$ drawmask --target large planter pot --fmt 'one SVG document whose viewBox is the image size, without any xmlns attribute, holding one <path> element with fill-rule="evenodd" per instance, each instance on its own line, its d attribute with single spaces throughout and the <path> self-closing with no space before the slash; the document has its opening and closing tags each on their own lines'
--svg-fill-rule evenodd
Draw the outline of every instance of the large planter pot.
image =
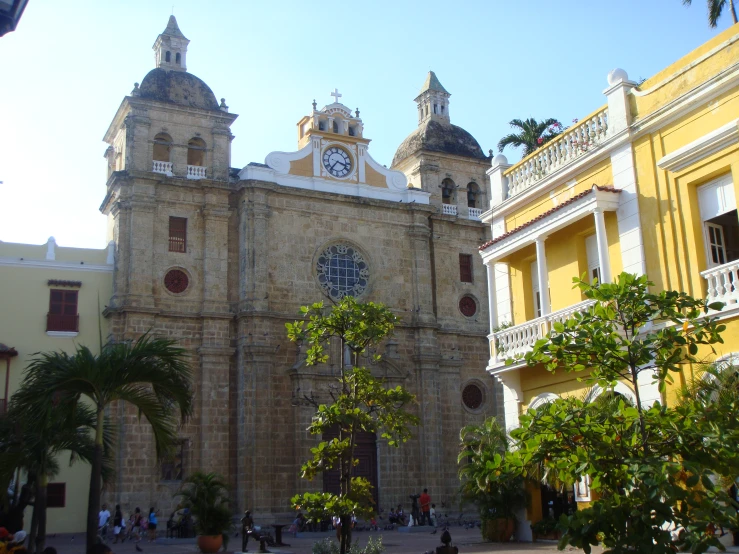
<svg viewBox="0 0 739 554">
<path fill-rule="evenodd" d="M 199 535 L 197 538 L 197 544 L 200 551 L 206 554 L 213 554 L 217 552 L 221 549 L 223 542 L 223 535 Z"/>
<path fill-rule="evenodd" d="M 491 519 L 483 520 L 481 528 L 483 538 L 486 540 L 496 542 L 509 542 L 515 533 L 515 521 L 511 518 L 498 518 L 496 519 Z"/>
</svg>

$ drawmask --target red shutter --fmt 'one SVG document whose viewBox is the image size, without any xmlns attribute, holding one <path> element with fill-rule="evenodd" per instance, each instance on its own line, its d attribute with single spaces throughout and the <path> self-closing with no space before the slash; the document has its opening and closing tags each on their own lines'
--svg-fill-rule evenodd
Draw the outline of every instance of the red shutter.
<svg viewBox="0 0 739 554">
<path fill-rule="evenodd" d="M 169 217 L 169 251 L 174 252 L 186 252 L 187 218 L 175 217 Z"/>
<path fill-rule="evenodd" d="M 49 483 L 47 486 L 47 508 L 64 508 L 66 503 L 66 483 Z"/>
<path fill-rule="evenodd" d="M 459 254 L 460 280 L 462 282 L 466 282 L 470 283 L 473 282 L 472 275 L 472 255 L 468 254 Z"/>
<path fill-rule="evenodd" d="M 78 291 L 72 290 L 51 289 L 49 311 L 47 315 L 47 331 L 78 332 L 79 328 L 78 323 L 79 319 L 78 314 Z"/>
</svg>

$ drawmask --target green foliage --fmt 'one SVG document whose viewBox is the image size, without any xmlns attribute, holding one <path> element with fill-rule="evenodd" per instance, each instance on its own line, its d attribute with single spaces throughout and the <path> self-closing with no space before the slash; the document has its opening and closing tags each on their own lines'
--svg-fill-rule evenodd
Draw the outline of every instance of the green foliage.
<svg viewBox="0 0 739 554">
<path fill-rule="evenodd" d="M 228 534 L 232 525 L 232 515 L 229 507 L 228 490 L 221 476 L 211 473 L 195 472 L 184 481 L 180 490 L 175 496 L 182 497 L 184 507 L 189 508 L 193 516 L 197 533 L 201 535 L 215 535 Z"/>
<path fill-rule="evenodd" d="M 502 138 L 497 145 L 499 151 L 502 152 L 506 146 L 523 147 L 523 157 L 527 156 L 560 134 L 562 130 L 562 124 L 552 117 L 540 122 L 532 118 L 529 118 L 525 120 L 515 119 L 509 122 L 510 126 L 518 130 L 518 133 L 512 133 Z"/>
<path fill-rule="evenodd" d="M 532 532 L 538 535 L 548 535 L 554 533 L 558 530 L 559 525 L 557 520 L 551 517 L 546 517 L 531 525 Z"/>
<path fill-rule="evenodd" d="M 739 424 L 734 416 L 739 406 L 736 372 L 710 368 L 706 377 L 680 390 L 680 399 L 671 408 L 656 402 L 650 407 L 641 406 L 638 384 L 651 374 L 663 392 L 675 373 L 698 360 L 698 346 L 720 343 L 724 326 L 707 316 L 709 309 L 721 310 L 722 304 L 708 305 L 683 293 L 667 291 L 656 294 L 648 291 L 651 284 L 646 278 L 621 273 L 615 283 L 591 285 L 580 279 L 574 280 L 587 297 L 597 301 L 593 307 L 564 323 L 557 323 L 545 339 L 538 341 L 526 359 L 529 365 L 542 364 L 549 370 L 580 373 L 583 381 L 611 390 L 619 380 L 629 382 L 637 397 L 634 405 L 615 395 L 591 403 L 575 398 L 559 399 L 520 416 L 520 428 L 511 432 L 511 449 L 498 465 L 494 459 L 488 471 L 544 480 L 551 474 L 570 486 L 588 475 L 596 498 L 589 507 L 560 518 L 559 527 L 565 531 L 560 541 L 560 548 L 568 544 L 590 552 L 591 546 L 603 542 L 608 552 L 670 554 L 678 547 L 698 554 L 711 546 L 719 546 L 718 539 L 705 531 L 710 523 L 738 529 L 736 508 L 717 476 L 739 476 Z"/>
<path fill-rule="evenodd" d="M 463 499 L 474 502 L 480 513 L 481 519 L 509 518 L 516 519 L 515 512 L 526 506 L 528 499 L 523 486 L 524 482 L 522 476 L 514 471 L 510 471 L 504 461 L 509 449 L 509 439 L 505 431 L 492 416 L 482 424 L 465 426 L 460 432 L 460 452 L 458 456 L 459 472 L 461 483 L 461 491 Z"/>
<path fill-rule="evenodd" d="M 708 15 L 708 19 L 710 27 L 717 28 L 718 20 L 726 7 L 731 14 L 734 23 L 737 24 L 737 14 L 732 0 L 706 0 Z M 692 0 L 683 0 L 684 5 L 689 6 L 692 4 Z"/>
<path fill-rule="evenodd" d="M 396 316 L 381 304 L 359 303 L 352 297 L 346 297 L 327 310 L 321 302 L 300 309 L 306 320 L 286 324 L 288 336 L 294 342 L 307 343 L 306 364 L 313 365 L 328 362 L 325 344 L 335 337 L 352 352 L 354 367 L 347 368 L 341 359 L 337 385 L 331 393 L 333 404 L 315 404 L 316 411 L 308 430 L 315 435 L 338 432 L 338 436 L 328 441 L 323 441 L 311 450 L 313 457 L 302 465 L 302 477 L 310 480 L 320 473 L 329 470 L 338 470 L 341 489 L 339 496 L 328 493 L 306 493 L 292 497 L 293 506 L 305 510 L 308 519 L 326 521 L 335 515 L 342 518 L 341 552 L 346 553 L 350 542 L 350 516 L 367 517 L 374 512 L 371 487 L 367 480 L 352 476 L 353 470 L 358 462 L 353 456 L 358 432 L 379 433 L 389 446 L 397 447 L 411 438 L 409 426 L 418 424 L 418 418 L 405 408 L 414 401 L 414 396 L 400 386 L 390 387 L 382 380 L 375 378 L 368 369 L 358 366 L 361 355 L 369 356 L 373 348 L 390 335 L 397 320 Z M 371 355 L 375 362 L 380 356 Z"/>
</svg>

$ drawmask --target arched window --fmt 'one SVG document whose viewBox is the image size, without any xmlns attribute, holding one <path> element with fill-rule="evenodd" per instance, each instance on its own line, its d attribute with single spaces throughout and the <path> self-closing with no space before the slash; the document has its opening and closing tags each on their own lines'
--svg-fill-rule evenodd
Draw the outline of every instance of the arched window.
<svg viewBox="0 0 739 554">
<path fill-rule="evenodd" d="M 154 137 L 153 156 L 153 161 L 169 162 L 171 153 L 172 139 L 167 133 L 159 133 Z"/>
<path fill-rule="evenodd" d="M 181 61 L 181 55 L 180 53 L 176 53 L 175 60 L 176 64 L 179 65 L 180 65 Z"/>
<path fill-rule="evenodd" d="M 445 204 L 454 204 L 454 195 L 455 185 L 452 180 L 447 178 L 442 181 L 442 202 Z"/>
<path fill-rule="evenodd" d="M 335 133 L 339 133 L 339 128 L 338 124 L 336 120 L 334 120 L 333 123 L 333 132 Z"/>
<path fill-rule="evenodd" d="M 433 106 L 433 113 L 435 114 L 439 113 L 436 111 L 438 110 L 438 106 L 439 105 L 435 104 Z"/>
<path fill-rule="evenodd" d="M 166 51 L 165 56 L 165 60 L 166 62 L 170 62 L 171 60 L 171 55 L 170 51 Z"/>
<path fill-rule="evenodd" d="M 467 186 L 467 204 L 469 208 L 478 208 L 478 199 L 480 195 L 480 190 L 478 185 L 474 182 L 470 182 Z"/>
<path fill-rule="evenodd" d="M 204 166 L 205 156 L 205 150 L 206 146 L 204 141 L 199 138 L 193 138 L 188 143 L 187 164 L 191 166 Z"/>
</svg>

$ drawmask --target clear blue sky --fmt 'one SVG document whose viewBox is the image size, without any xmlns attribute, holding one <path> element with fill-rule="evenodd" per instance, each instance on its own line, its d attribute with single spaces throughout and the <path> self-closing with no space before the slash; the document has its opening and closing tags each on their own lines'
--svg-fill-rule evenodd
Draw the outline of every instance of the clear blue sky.
<svg viewBox="0 0 739 554">
<path fill-rule="evenodd" d="M 187 58 L 188 70 L 208 83 L 218 98 L 225 97 L 231 111 L 240 115 L 233 127 L 232 165 L 241 167 L 252 161 L 262 162 L 271 150 L 296 150 L 296 122 L 310 111 L 313 98 L 322 106 L 332 101 L 329 92 L 338 87 L 345 105 L 360 109 L 373 158 L 388 166 L 399 143 L 417 126 L 414 98 L 431 68 L 451 95 L 451 121 L 472 133 L 487 153 L 508 130 L 509 119 L 556 117 L 566 125 L 605 103 L 606 74 L 615 67 L 623 67 L 632 79 L 650 76 L 732 24 L 727 12 L 715 31 L 707 27 L 705 0 L 695 0 L 689 9 L 679 0 L 446 1 L 393 1 L 347 2 L 184 0 L 31 0 L 16 31 L 0 38 L 0 227 L 0 240 L 41 244 L 52 234 L 62 246 L 104 247 L 106 219 L 97 211 L 105 193 L 104 134 L 123 97 L 155 66 L 151 46 L 173 10 L 183 33 L 191 40 Z M 510 161 L 518 158 L 516 151 L 505 151 Z"/>
</svg>

